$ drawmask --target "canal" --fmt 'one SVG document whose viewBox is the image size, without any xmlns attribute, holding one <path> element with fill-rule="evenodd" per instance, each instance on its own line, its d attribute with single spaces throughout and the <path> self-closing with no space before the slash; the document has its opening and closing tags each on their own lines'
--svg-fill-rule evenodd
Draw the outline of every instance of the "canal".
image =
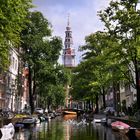
<svg viewBox="0 0 140 140">
<path fill-rule="evenodd" d="M 39 124 L 36 124 L 36 126 L 32 128 L 28 129 L 21 130 L 20 132 L 16 132 L 15 135 L 14 140 L 129 140 L 126 135 L 121 134 L 117 132 L 112 131 L 112 129 L 108 127 L 106 127 L 98 123 L 98 124 L 89 123 L 85 124 L 81 123 L 78 121 L 77 120 L 73 121 L 69 121 L 68 118 L 64 118 L 58 117 L 54 119 L 53 119 L 48 122 L 43 122 Z"/>
</svg>

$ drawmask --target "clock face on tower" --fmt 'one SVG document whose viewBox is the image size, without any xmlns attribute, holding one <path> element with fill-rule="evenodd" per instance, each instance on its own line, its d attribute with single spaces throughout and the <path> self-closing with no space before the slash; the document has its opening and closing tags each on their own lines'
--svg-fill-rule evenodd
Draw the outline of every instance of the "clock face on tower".
<svg viewBox="0 0 140 140">
<path fill-rule="evenodd" d="M 70 56 L 71 52 L 71 48 L 68 48 L 67 50 L 67 54 L 69 54 Z"/>
</svg>

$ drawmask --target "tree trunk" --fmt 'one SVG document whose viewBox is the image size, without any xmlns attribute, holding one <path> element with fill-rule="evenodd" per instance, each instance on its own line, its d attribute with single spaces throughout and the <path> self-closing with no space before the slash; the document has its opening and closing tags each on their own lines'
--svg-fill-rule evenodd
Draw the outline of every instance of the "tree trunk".
<svg viewBox="0 0 140 140">
<path fill-rule="evenodd" d="M 99 112 L 99 108 L 98 101 L 99 99 L 97 94 L 96 97 L 96 106 L 95 113 L 98 113 Z"/>
<path fill-rule="evenodd" d="M 50 110 L 50 108 L 51 102 L 49 98 L 48 98 L 47 102 L 48 100 L 48 110 Z"/>
<path fill-rule="evenodd" d="M 86 101 L 84 101 L 84 110 L 86 110 Z"/>
<path fill-rule="evenodd" d="M 29 84 L 29 101 L 31 109 L 31 114 L 32 114 L 34 110 L 34 106 L 32 92 L 32 82 L 31 69 L 29 65 L 29 74 L 28 78 Z"/>
<path fill-rule="evenodd" d="M 117 105 L 116 94 L 116 86 L 114 80 L 113 82 L 113 104 L 115 111 L 117 109 Z"/>
<path fill-rule="evenodd" d="M 94 102 L 93 104 L 93 98 L 91 102 L 91 108 L 93 112 L 93 106 Z"/>
<path fill-rule="evenodd" d="M 106 104 L 105 97 L 105 91 L 104 86 L 102 90 L 103 90 L 102 96 L 103 94 L 103 107 L 106 108 Z"/>
<path fill-rule="evenodd" d="M 139 61 L 136 59 L 138 58 L 137 55 L 137 51 L 135 48 L 135 55 L 134 62 L 135 72 L 136 80 L 135 79 L 136 83 L 137 99 L 137 109 L 140 109 L 140 90 L 139 77 L 140 76 L 139 73 L 138 64 L 139 66 Z M 136 12 L 136 6 L 137 8 L 138 0 L 135 4 L 135 8 L 134 6 L 135 10 Z M 136 32 L 136 27 L 135 30 L 135 40 L 137 43 Z"/>
<path fill-rule="evenodd" d="M 37 99 L 36 92 L 36 76 L 35 75 L 36 73 L 34 68 L 34 72 L 33 75 L 34 73 L 33 82 L 33 90 L 32 94 L 33 96 L 33 100 L 36 102 L 33 102 L 33 110 L 34 112 L 34 108 L 36 105 L 37 104 L 36 101 L 37 101 L 36 97 Z M 36 104 L 35 104 L 35 103 L 36 103 Z"/>
<path fill-rule="evenodd" d="M 138 63 L 137 59 L 135 57 L 135 63 L 134 61 L 135 69 L 136 80 L 136 84 L 137 98 L 137 109 L 140 109 L 140 89 L 139 80 L 139 76 Z"/>
</svg>

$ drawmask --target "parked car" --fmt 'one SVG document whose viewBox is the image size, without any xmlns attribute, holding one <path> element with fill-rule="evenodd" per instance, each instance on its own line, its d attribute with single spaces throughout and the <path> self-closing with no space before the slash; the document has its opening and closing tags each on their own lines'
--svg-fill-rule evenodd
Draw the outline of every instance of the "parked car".
<svg viewBox="0 0 140 140">
<path fill-rule="evenodd" d="M 35 111 L 35 113 L 43 114 L 44 112 L 45 111 L 41 108 L 36 108 Z"/>
</svg>

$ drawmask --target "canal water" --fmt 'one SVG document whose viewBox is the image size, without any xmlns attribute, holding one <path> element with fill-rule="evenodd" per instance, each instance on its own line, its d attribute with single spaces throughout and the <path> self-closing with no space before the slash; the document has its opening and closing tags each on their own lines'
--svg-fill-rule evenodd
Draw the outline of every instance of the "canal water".
<svg viewBox="0 0 140 140">
<path fill-rule="evenodd" d="M 58 117 L 54 119 L 53 119 L 48 122 L 43 122 L 39 124 L 36 124 L 36 126 L 32 128 L 28 129 L 21 130 L 20 132 L 16 132 L 15 135 L 14 140 L 129 140 L 127 136 L 119 133 L 117 132 L 112 131 L 112 129 L 108 127 L 106 127 L 100 124 L 86 123 L 88 124 L 82 124 L 78 121 L 69 121 L 68 118 L 62 118 Z"/>
</svg>

